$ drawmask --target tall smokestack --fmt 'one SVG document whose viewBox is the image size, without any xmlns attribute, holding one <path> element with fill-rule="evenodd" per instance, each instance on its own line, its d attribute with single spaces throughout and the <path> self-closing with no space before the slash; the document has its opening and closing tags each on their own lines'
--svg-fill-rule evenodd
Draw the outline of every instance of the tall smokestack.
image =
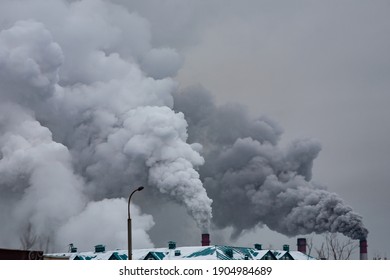
<svg viewBox="0 0 390 280">
<path fill-rule="evenodd" d="M 367 247 L 368 247 L 367 242 L 367 240 L 365 239 L 361 239 L 359 243 L 360 251 L 360 260 L 368 260 Z"/>
<path fill-rule="evenodd" d="M 202 246 L 209 246 L 210 244 L 210 235 L 207 233 L 203 233 L 202 235 L 202 239 L 201 243 L 202 241 Z"/>
<path fill-rule="evenodd" d="M 306 249 L 307 245 L 306 238 L 298 238 L 297 241 L 297 250 L 302 253 L 306 254 Z"/>
</svg>

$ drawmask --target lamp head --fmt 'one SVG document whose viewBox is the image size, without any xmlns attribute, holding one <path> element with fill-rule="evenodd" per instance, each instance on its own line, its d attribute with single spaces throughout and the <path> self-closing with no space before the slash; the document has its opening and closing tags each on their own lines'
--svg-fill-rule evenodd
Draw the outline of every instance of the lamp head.
<svg viewBox="0 0 390 280">
<path fill-rule="evenodd" d="M 140 191 L 144 189 L 144 188 L 145 187 L 141 186 L 136 190 L 139 191 Z"/>
</svg>

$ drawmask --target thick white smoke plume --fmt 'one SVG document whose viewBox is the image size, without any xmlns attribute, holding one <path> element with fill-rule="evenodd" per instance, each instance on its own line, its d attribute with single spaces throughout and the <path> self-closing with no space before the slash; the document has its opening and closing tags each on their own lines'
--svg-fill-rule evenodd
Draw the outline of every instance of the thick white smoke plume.
<svg viewBox="0 0 390 280">
<path fill-rule="evenodd" d="M 313 161 L 317 156 L 321 148 L 318 142 L 310 139 L 296 140 L 284 149 L 277 144 L 282 131 L 274 122 L 264 117 L 252 120 L 241 106 L 236 105 L 217 107 L 208 92 L 198 86 L 175 95 L 175 109 L 185 113 L 189 126 L 189 140 L 201 143 L 204 147 L 205 164 L 200 169 L 201 178 L 213 202 L 213 224 L 221 228 L 232 226 L 234 230 L 233 237 L 237 236 L 243 230 L 264 224 L 273 230 L 289 236 L 312 233 L 339 232 L 353 239 L 365 238 L 368 232 L 362 222 L 362 218 L 357 214 L 338 196 L 311 182 Z"/>
<path fill-rule="evenodd" d="M 1 234 L 3 238 L 11 238 L 18 237 L 18 231 L 31 235 L 25 238 L 39 238 L 38 242 L 47 242 L 54 235 L 59 225 L 66 223 L 68 219 L 82 210 L 85 203 L 85 198 L 82 192 L 83 180 L 73 172 L 70 154 L 66 147 L 53 141 L 49 130 L 44 127 L 23 109 L 16 105 L 6 103 L 1 105 L 0 127 L 1 131 L 0 141 L 1 149 L 0 174 L 1 194 L 1 202 L 8 206 L 6 221 L 2 220 L 3 228 L 13 228 L 16 232 L 9 236 Z M 15 245 L 15 240 L 6 240 L 11 244 Z"/>
<path fill-rule="evenodd" d="M 84 242 L 77 247 L 100 243 L 125 248 L 126 232 L 122 229 L 126 221 L 126 203 L 116 197 L 127 198 L 132 188 L 144 184 L 149 190 L 143 191 L 151 197 L 161 194 L 185 206 L 201 230 L 208 230 L 211 217 L 211 201 L 208 197 L 195 168 L 205 162 L 198 152 L 199 146 L 187 144 L 187 124 L 182 113 L 172 111 L 173 102 L 172 93 L 177 86 L 169 76 L 176 73 L 181 64 L 181 58 L 174 50 L 167 48 L 152 48 L 148 22 L 138 15 L 105 1 L 79 1 L 70 3 L 58 0 L 54 1 L 2 1 L 0 5 L 0 104 L 0 185 L 2 210 L 7 209 L 7 214 L 1 214 L 0 247 L 38 247 L 51 250 L 61 250 L 69 243 Z M 144 215 L 138 210 L 131 213 L 144 223 L 135 223 L 137 247 L 153 245 L 147 234 L 154 222 L 150 215 Z M 143 197 L 143 203 L 155 203 Z"/>
<path fill-rule="evenodd" d="M 123 221 L 127 221 L 127 201 L 124 199 L 106 199 L 96 202 L 90 202 L 83 212 L 73 217 L 59 229 L 57 237 L 59 243 L 65 241 L 69 242 L 65 244 L 75 243 L 80 251 L 91 250 L 97 244 L 96 240 L 104 241 L 107 248 L 115 248 L 122 249 L 126 248 L 127 240 L 127 225 Z M 145 248 L 150 248 L 154 245 L 146 232 L 152 228 L 154 224 L 152 216 L 148 215 L 142 215 L 139 208 L 131 204 L 131 215 L 136 218 L 132 220 L 132 237 L 134 241 L 134 249 Z"/>
</svg>

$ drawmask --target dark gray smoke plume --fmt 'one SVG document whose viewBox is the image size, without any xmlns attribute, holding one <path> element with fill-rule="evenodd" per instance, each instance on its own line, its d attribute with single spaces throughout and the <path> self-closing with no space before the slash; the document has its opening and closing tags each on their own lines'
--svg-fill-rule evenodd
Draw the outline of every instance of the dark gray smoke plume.
<svg viewBox="0 0 390 280">
<path fill-rule="evenodd" d="M 298 140 L 283 148 L 277 144 L 282 131 L 279 126 L 266 117 L 252 120 L 241 106 L 237 105 L 216 106 L 210 94 L 200 87 L 194 87 L 175 95 L 175 109 L 184 113 L 189 124 L 189 140 L 204 145 L 203 154 L 206 162 L 200 169 L 201 178 L 213 202 L 213 223 L 220 228 L 232 226 L 234 230 L 233 237 L 237 237 L 242 230 L 250 229 L 258 225 L 265 224 L 271 229 L 288 236 L 313 233 L 338 232 L 354 239 L 365 238 L 368 232 L 362 223 L 362 218 L 357 214 L 338 196 L 311 182 L 313 161 L 321 149 L 319 142 L 310 139 Z"/>
</svg>

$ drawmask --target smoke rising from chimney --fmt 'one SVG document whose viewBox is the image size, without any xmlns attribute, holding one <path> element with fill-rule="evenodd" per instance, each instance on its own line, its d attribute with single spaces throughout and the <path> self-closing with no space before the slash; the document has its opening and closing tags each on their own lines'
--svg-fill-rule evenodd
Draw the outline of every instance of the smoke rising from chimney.
<svg viewBox="0 0 390 280">
<path fill-rule="evenodd" d="M 221 228 L 232 226 L 234 230 L 233 237 L 237 237 L 243 230 L 250 229 L 258 225 L 267 225 L 270 229 L 291 237 L 302 234 L 332 232 L 339 232 L 353 239 L 359 239 L 366 236 L 368 232 L 362 222 L 362 217 L 353 211 L 337 194 L 329 192 L 323 187 L 311 181 L 313 161 L 321 150 L 321 145 L 314 139 L 303 139 L 294 141 L 286 147 L 279 147 L 278 142 L 283 130 L 266 116 L 252 120 L 243 108 L 237 105 L 216 106 L 210 94 L 201 87 L 192 87 L 175 96 L 175 109 L 184 113 L 189 124 L 189 140 L 204 145 L 203 154 L 206 162 L 200 169 L 201 178 L 213 202 L 213 223 Z"/>
</svg>

